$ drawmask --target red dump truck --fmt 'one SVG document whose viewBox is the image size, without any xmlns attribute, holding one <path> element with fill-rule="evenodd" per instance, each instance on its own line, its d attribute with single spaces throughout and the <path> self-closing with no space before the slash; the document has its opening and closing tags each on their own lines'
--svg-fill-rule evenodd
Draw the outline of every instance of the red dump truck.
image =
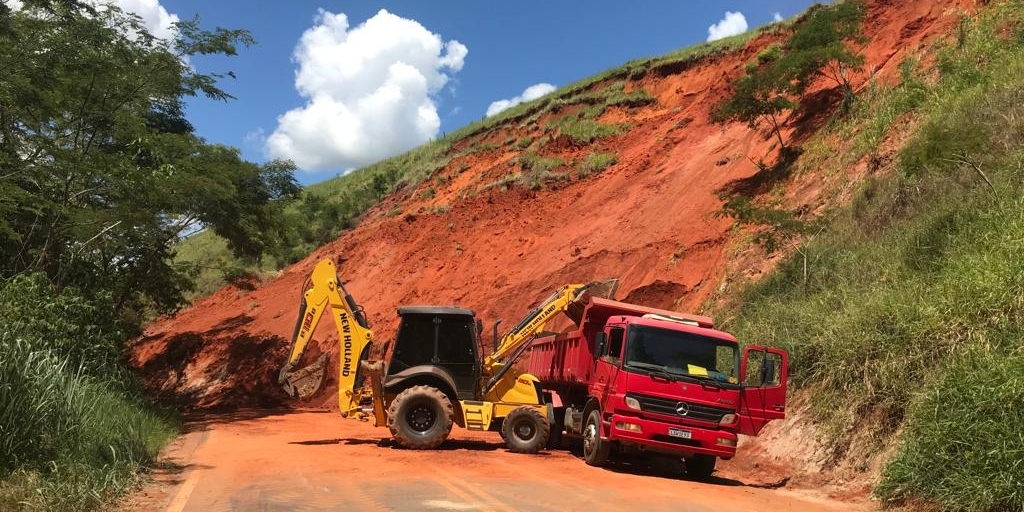
<svg viewBox="0 0 1024 512">
<path fill-rule="evenodd" d="M 598 466 L 619 455 L 659 456 L 685 460 L 687 475 L 699 479 L 710 477 L 718 458 L 729 459 L 735 455 L 738 434 L 756 436 L 767 422 L 784 417 L 788 355 L 784 350 L 748 345 L 741 354 L 735 337 L 715 329 L 711 318 L 656 309 L 592 296 L 579 316 L 572 317 L 578 327 L 571 332 L 535 339 L 527 363 L 529 373 L 537 376 L 556 413 L 552 432 L 583 439 L 583 455 L 588 464 Z"/>
</svg>

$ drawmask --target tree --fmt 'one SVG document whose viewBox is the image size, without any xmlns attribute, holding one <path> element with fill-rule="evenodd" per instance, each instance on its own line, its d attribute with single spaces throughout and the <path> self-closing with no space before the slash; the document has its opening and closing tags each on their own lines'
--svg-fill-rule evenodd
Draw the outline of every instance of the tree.
<svg viewBox="0 0 1024 512">
<path fill-rule="evenodd" d="M 849 108 L 854 98 L 854 92 L 850 80 L 850 72 L 863 69 L 865 57 L 854 49 L 854 45 L 864 45 L 868 41 L 860 28 L 866 14 L 866 7 L 861 1 L 850 0 L 827 6 L 819 6 L 811 10 L 803 20 L 795 26 L 793 34 L 786 43 L 779 65 L 784 69 L 784 73 L 792 77 L 792 92 L 801 95 L 816 78 L 823 77 L 830 79 L 842 88 L 844 94 L 843 109 Z"/>
<path fill-rule="evenodd" d="M 0 38 L 0 277 L 43 271 L 60 288 L 73 285 L 87 293 L 110 295 L 118 312 L 145 307 L 166 310 L 178 306 L 188 279 L 169 264 L 178 237 L 200 222 L 228 238 L 235 253 L 254 259 L 275 242 L 262 228 L 275 226 L 283 203 L 295 197 L 299 191 L 290 162 L 272 162 L 262 166 L 243 161 L 235 149 L 209 144 L 195 135 L 184 113 L 184 99 L 198 95 L 224 100 L 232 98 L 217 85 L 223 74 L 201 74 L 187 64 L 186 57 L 202 54 L 234 55 L 239 47 L 255 43 L 245 30 L 203 31 L 195 20 L 178 23 L 178 36 L 170 42 L 148 34 L 140 19 L 105 3 L 93 8 L 72 0 L 32 0 L 20 11 L 0 12 L 4 25 Z"/>
<path fill-rule="evenodd" d="M 852 103 L 854 95 L 849 72 L 861 69 L 865 60 L 850 44 L 864 44 L 866 40 L 860 28 L 867 9 L 861 1 L 850 0 L 831 5 L 816 5 L 794 25 L 792 34 L 782 46 L 774 46 L 759 54 L 757 60 L 748 65 L 746 74 L 737 81 L 732 94 L 716 106 L 712 112 L 712 122 L 745 121 L 753 128 L 762 118 L 768 122 L 782 149 L 787 150 L 781 135 L 779 114 L 787 110 L 795 110 L 799 105 L 793 98 L 799 97 L 819 77 L 829 78 L 842 87 L 844 94 L 842 107 L 845 111 Z"/>
<path fill-rule="evenodd" d="M 759 62 L 749 66 L 746 74 L 735 83 L 733 94 L 715 108 L 712 113 L 712 121 L 718 123 L 733 121 L 744 121 L 753 129 L 762 118 L 767 121 L 781 148 L 785 150 L 786 146 L 780 132 L 781 124 L 780 114 L 796 107 L 795 103 L 785 96 L 787 77 L 781 74 L 779 68 L 773 65 L 775 61 L 773 57 L 769 56 Z"/>
</svg>

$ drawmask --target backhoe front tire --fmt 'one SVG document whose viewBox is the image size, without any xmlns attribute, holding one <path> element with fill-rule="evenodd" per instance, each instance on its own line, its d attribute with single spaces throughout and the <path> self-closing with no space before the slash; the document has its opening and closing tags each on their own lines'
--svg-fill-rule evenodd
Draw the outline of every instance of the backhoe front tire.
<svg viewBox="0 0 1024 512">
<path fill-rule="evenodd" d="M 387 412 L 387 425 L 393 437 L 400 446 L 411 449 L 433 449 L 443 443 L 448 437 L 453 425 L 454 415 L 453 405 L 443 391 L 430 386 L 421 385 L 411 387 L 399 393 L 391 403 Z"/>
<path fill-rule="evenodd" d="M 536 409 L 529 407 L 520 407 L 511 411 L 507 417 L 503 420 L 501 433 L 510 451 L 515 453 L 536 454 L 546 447 L 550 432 L 550 426 L 544 416 Z"/>
</svg>

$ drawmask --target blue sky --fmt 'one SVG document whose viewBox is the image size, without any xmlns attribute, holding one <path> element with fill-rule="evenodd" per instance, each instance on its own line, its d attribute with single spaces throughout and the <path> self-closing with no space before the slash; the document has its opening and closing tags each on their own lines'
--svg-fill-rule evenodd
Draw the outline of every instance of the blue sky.
<svg viewBox="0 0 1024 512">
<path fill-rule="evenodd" d="M 393 154 L 483 118 L 493 102 L 522 95 L 526 88 L 538 84 L 565 85 L 633 59 L 654 56 L 708 40 L 710 27 L 727 19 L 735 23 L 740 12 L 750 29 L 771 22 L 776 12 L 786 19 L 808 8 L 812 0 L 658 1 L 653 0 L 568 2 L 528 0 L 506 4 L 484 1 L 246 1 L 197 2 L 186 0 L 160 0 L 158 7 L 184 20 L 199 14 L 203 27 L 247 28 L 259 43 L 231 58 L 195 58 L 190 62 L 201 72 L 233 71 L 238 78 L 223 81 L 221 86 L 238 99 L 225 103 L 199 99 L 190 102 L 188 115 L 200 135 L 209 141 L 239 147 L 246 159 L 261 163 L 274 156 L 288 156 L 305 165 L 297 176 L 303 184 L 315 183 L 389 154 Z M 339 77 L 334 64 L 348 52 L 364 55 L 360 70 L 375 67 L 367 62 L 382 53 L 400 61 L 404 49 L 390 44 L 392 38 L 410 41 L 423 76 L 388 72 L 390 82 L 384 85 L 355 76 Z M 305 41 L 304 93 L 297 91 L 295 77 L 301 63 L 293 58 L 304 32 L 319 26 Z M 133 3 L 151 8 L 155 0 L 117 0 L 128 11 Z M 434 58 L 422 52 L 433 47 L 429 35 L 433 33 L 437 44 Z M 291 111 L 289 122 L 281 124 L 279 118 Z M 358 103 L 373 95 L 377 103 Z M 359 26 L 372 19 L 362 32 L 356 37 Z M 373 45 L 385 45 L 388 49 L 377 51 Z M 394 16 L 378 15 L 383 8 Z"/>
</svg>

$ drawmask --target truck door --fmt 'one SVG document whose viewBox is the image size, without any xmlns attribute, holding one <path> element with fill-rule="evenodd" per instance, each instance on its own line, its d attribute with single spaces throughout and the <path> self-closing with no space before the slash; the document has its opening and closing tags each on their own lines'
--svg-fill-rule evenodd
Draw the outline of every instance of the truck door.
<svg viewBox="0 0 1024 512">
<path fill-rule="evenodd" d="M 625 330 L 621 327 L 610 327 L 602 333 L 605 342 L 603 344 L 599 336 L 596 357 L 596 364 L 591 392 L 600 400 L 603 405 L 608 394 L 616 392 L 615 383 L 622 357 Z"/>
<path fill-rule="evenodd" d="M 739 425 L 739 433 L 755 437 L 770 420 L 785 418 L 786 384 L 788 369 L 788 354 L 785 350 L 756 346 L 747 346 L 744 351 L 741 367 L 741 374 L 744 378 L 738 413 Z"/>
</svg>

